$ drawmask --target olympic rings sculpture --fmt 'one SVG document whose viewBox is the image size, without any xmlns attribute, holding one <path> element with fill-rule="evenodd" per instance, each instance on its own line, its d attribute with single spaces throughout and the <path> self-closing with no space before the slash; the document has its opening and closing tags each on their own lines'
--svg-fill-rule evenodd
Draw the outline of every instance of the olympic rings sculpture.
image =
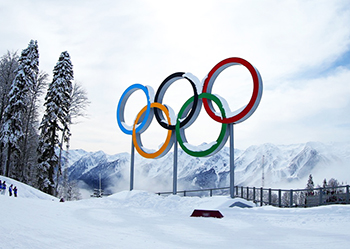
<svg viewBox="0 0 350 249">
<path fill-rule="evenodd" d="M 132 135 L 133 144 L 140 155 L 146 158 L 159 158 L 167 154 L 176 140 L 184 151 L 191 156 L 200 157 L 210 156 L 221 150 L 226 143 L 229 136 L 228 128 L 228 124 L 236 124 L 242 122 L 248 118 L 253 114 L 260 102 L 262 94 L 262 80 L 259 71 L 247 61 L 241 58 L 235 57 L 231 57 L 220 62 L 212 68 L 204 81 L 203 86 L 199 83 L 198 79 L 189 73 L 178 72 L 170 75 L 162 82 L 157 91 L 153 100 L 152 98 L 153 88 L 139 84 L 133 84 L 126 89 L 120 98 L 117 109 L 117 121 L 120 128 L 125 134 Z M 223 102 L 227 102 L 226 101 L 211 93 L 213 85 L 219 74 L 227 68 L 234 65 L 241 65 L 247 68 L 252 76 L 253 84 L 253 90 L 251 98 L 248 104 L 231 116 L 228 116 L 227 109 Z M 222 124 L 221 130 L 219 136 L 216 141 L 210 144 L 205 149 L 191 149 L 187 141 L 184 130 L 194 123 L 200 112 L 202 104 L 210 117 L 214 120 Z M 193 96 L 184 103 L 177 116 L 176 121 L 172 121 L 169 111 L 171 108 L 162 104 L 163 98 L 169 86 L 179 79 L 185 79 L 191 84 L 193 91 Z M 159 150 L 150 152 L 142 146 L 141 135 L 150 125 L 154 116 L 159 124 L 164 128 L 168 130 L 166 140 Z M 146 96 L 147 104 L 137 115 L 132 128 L 130 128 L 125 124 L 124 111 L 127 100 L 136 90 L 142 90 Z M 212 104 L 215 103 L 219 109 L 220 113 L 216 112 Z"/>
</svg>

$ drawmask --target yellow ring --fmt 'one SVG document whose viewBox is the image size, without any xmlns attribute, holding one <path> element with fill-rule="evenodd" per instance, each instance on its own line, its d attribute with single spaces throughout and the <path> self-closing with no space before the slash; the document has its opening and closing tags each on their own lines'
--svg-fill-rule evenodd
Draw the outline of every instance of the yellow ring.
<svg viewBox="0 0 350 249">
<path fill-rule="evenodd" d="M 145 106 L 139 113 L 137 116 L 133 125 L 133 130 L 132 137 L 134 145 L 136 149 L 140 155 L 146 158 L 156 158 L 162 154 L 167 148 L 167 147 L 171 140 L 172 134 L 172 130 L 168 130 L 167 136 L 166 140 L 159 150 L 153 153 L 148 153 L 142 150 L 138 144 L 137 145 L 136 135 L 136 131 L 135 127 L 143 113 L 147 110 L 148 106 Z M 157 108 L 163 111 L 166 116 L 169 125 L 170 123 L 171 125 L 171 120 L 170 118 L 168 109 L 163 105 L 159 103 L 155 102 L 151 104 L 150 108 Z"/>
</svg>

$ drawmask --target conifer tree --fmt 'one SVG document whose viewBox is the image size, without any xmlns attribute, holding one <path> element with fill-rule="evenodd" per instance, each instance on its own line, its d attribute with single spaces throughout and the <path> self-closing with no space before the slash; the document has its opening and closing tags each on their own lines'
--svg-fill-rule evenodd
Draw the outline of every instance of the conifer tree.
<svg viewBox="0 0 350 249">
<path fill-rule="evenodd" d="M 310 173 L 306 188 L 307 190 L 307 195 L 313 195 L 314 184 L 313 179 L 311 174 Z"/>
<path fill-rule="evenodd" d="M 326 178 L 325 178 L 323 182 L 323 188 L 327 188 L 328 186 Z"/>
<path fill-rule="evenodd" d="M 23 182 L 28 183 L 30 178 L 30 173 L 29 154 L 33 153 L 33 145 L 28 143 L 28 140 L 35 141 L 37 140 L 37 127 L 35 124 L 37 121 L 37 108 L 36 103 L 39 96 L 42 92 L 42 88 L 46 85 L 47 74 L 42 72 L 40 75 L 39 70 L 39 54 L 37 41 L 31 40 L 28 48 L 21 53 L 26 56 L 22 56 L 19 61 L 24 65 L 24 70 L 26 75 L 28 79 L 28 89 L 26 101 L 26 114 L 23 120 L 23 141 L 21 144 L 21 154 L 20 163 L 18 163 L 18 171 L 20 174 L 20 180 Z"/>
<path fill-rule="evenodd" d="M 41 132 L 40 134 L 38 151 L 39 155 L 38 161 L 39 165 L 37 179 L 38 177 L 38 187 L 45 192 L 55 196 L 55 186 L 54 175 L 56 169 L 59 173 L 60 171 L 58 157 L 55 152 L 56 148 L 62 146 L 59 139 L 59 132 L 63 138 L 63 142 L 67 142 L 70 135 L 69 125 L 70 121 L 69 112 L 71 102 L 71 98 L 73 74 L 73 67 L 68 52 L 62 52 L 56 65 L 53 71 L 53 80 L 49 87 L 45 100 L 45 104 L 46 110 L 39 128 Z"/>
<path fill-rule="evenodd" d="M 1 132 L 1 142 L 6 146 L 7 154 L 6 152 L 5 175 L 14 177 L 16 179 L 21 180 L 21 174 L 23 167 L 23 161 L 20 160 L 23 153 L 23 149 L 22 147 L 24 139 L 24 121 L 26 117 L 28 109 L 28 93 L 38 72 L 38 47 L 36 41 L 31 40 L 27 48 L 23 50 L 19 59 L 19 66 L 16 73 L 16 76 L 11 86 L 11 89 L 9 93 L 9 99 L 8 104 L 4 112 L 3 122 Z M 11 166 L 17 167 L 15 169 Z"/>
</svg>

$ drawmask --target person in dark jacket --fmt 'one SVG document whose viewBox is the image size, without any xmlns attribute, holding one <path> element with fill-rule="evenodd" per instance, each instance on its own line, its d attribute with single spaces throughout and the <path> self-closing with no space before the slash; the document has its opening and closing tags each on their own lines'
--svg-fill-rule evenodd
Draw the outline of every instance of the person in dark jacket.
<svg viewBox="0 0 350 249">
<path fill-rule="evenodd" d="M 15 186 L 13 190 L 14 194 L 14 197 L 17 197 L 17 187 Z"/>
<path fill-rule="evenodd" d="M 12 192 L 13 184 L 11 184 L 9 188 L 9 196 L 12 196 Z"/>
<path fill-rule="evenodd" d="M 1 194 L 4 195 L 6 191 L 6 181 L 3 181 L 2 185 L 2 189 Z"/>
</svg>

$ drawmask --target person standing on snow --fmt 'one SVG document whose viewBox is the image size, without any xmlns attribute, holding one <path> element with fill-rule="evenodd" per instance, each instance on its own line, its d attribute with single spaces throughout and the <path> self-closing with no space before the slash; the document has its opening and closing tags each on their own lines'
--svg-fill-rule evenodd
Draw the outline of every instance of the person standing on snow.
<svg viewBox="0 0 350 249">
<path fill-rule="evenodd" d="M 1 194 L 4 195 L 6 191 L 6 181 L 3 181 L 2 186 L 2 190 Z"/>
<path fill-rule="evenodd" d="M 15 186 L 13 190 L 14 194 L 14 197 L 17 197 L 17 187 Z"/>
<path fill-rule="evenodd" d="M 13 185 L 11 184 L 9 188 L 9 196 L 12 196 L 12 191 Z"/>
</svg>

